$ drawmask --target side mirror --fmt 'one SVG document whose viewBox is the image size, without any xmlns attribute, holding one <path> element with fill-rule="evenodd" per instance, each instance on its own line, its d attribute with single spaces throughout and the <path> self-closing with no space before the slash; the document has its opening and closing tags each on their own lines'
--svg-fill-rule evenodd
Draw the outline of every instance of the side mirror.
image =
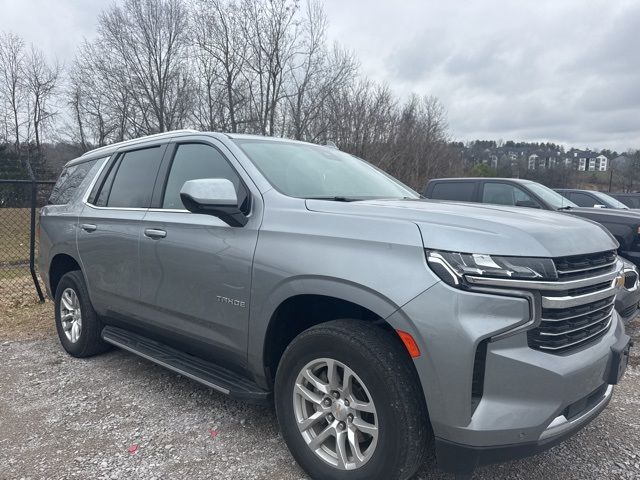
<svg viewBox="0 0 640 480">
<path fill-rule="evenodd" d="M 235 227 L 241 227 L 247 224 L 247 218 L 241 211 L 238 204 L 238 200 L 235 188 L 232 182 L 227 179 L 198 179 L 186 181 L 180 191 L 180 197 L 186 209 L 193 213 L 208 214 L 218 217 L 229 225 Z"/>
<path fill-rule="evenodd" d="M 593 208 L 607 208 L 607 206 L 603 204 L 595 204 L 594 203 Z"/>
<path fill-rule="evenodd" d="M 536 208 L 541 209 L 540 205 L 533 201 L 527 200 L 523 201 L 517 201 L 515 205 L 515 206 L 532 208 Z"/>
</svg>

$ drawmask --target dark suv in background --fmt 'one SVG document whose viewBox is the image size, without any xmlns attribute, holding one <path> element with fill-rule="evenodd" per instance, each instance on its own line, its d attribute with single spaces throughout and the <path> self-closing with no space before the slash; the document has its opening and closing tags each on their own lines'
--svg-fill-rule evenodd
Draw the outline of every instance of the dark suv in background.
<svg viewBox="0 0 640 480">
<path fill-rule="evenodd" d="M 621 202 L 631 209 L 640 209 L 640 193 L 610 193 L 609 195 L 617 200 Z"/>
<path fill-rule="evenodd" d="M 602 192 L 579 189 L 556 189 L 554 190 L 580 207 L 606 208 L 629 210 L 628 206 L 611 196 Z"/>
</svg>

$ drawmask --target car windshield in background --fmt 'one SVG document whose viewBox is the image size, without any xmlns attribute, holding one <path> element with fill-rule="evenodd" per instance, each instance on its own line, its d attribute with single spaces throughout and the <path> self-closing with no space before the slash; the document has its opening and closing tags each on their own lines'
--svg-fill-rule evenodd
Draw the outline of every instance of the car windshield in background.
<svg viewBox="0 0 640 480">
<path fill-rule="evenodd" d="M 302 143 L 253 139 L 233 139 L 236 143 L 276 189 L 285 195 L 301 198 L 322 198 L 345 201 L 378 198 L 419 198 L 418 194 L 398 181 L 362 160 L 333 148 Z"/>
<path fill-rule="evenodd" d="M 621 209 L 629 209 L 626 205 L 612 197 L 604 193 L 600 192 L 592 192 L 595 196 L 602 200 L 603 204 L 610 208 Z"/>
<path fill-rule="evenodd" d="M 568 208 L 566 207 L 574 208 L 578 206 L 558 193 L 545 186 L 534 182 L 526 182 L 527 188 L 534 193 L 550 206 L 555 209 Z"/>
</svg>

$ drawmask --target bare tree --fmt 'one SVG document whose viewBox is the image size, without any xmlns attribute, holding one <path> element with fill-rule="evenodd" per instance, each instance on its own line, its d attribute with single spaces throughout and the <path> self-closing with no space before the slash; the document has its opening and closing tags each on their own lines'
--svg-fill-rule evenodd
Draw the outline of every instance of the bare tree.
<svg viewBox="0 0 640 480">
<path fill-rule="evenodd" d="M 114 5 L 100 15 L 97 41 L 102 48 L 112 51 L 110 58 L 114 63 L 110 67 L 119 71 L 118 88 L 125 92 L 136 108 L 137 118 L 132 119 L 137 123 L 137 130 L 145 133 L 160 132 L 182 127 L 188 115 L 191 104 L 191 87 L 188 76 L 187 48 L 188 44 L 188 17 L 185 5 L 179 0 L 125 0 L 121 5 Z"/>
<path fill-rule="evenodd" d="M 306 3 L 299 51 L 294 55 L 290 64 L 290 75 L 291 91 L 287 96 L 289 118 L 291 125 L 291 135 L 296 139 L 305 139 L 314 141 L 326 134 L 327 125 L 318 121 L 326 101 L 332 92 L 340 90 L 345 84 L 353 79 L 357 69 L 357 63 L 353 56 L 336 45 L 331 52 L 327 52 L 326 43 L 327 20 L 320 2 L 311 0 Z"/>
<path fill-rule="evenodd" d="M 22 39 L 14 34 L 7 33 L 0 36 L 0 78 L 1 86 L 0 90 L 9 106 L 13 130 L 15 150 L 19 155 L 20 149 L 20 119 L 19 119 L 24 98 L 24 86 L 22 82 L 22 74 L 24 70 L 25 62 L 24 43 Z"/>
<path fill-rule="evenodd" d="M 224 128 L 237 133 L 239 124 L 246 121 L 238 118 L 240 108 L 244 98 L 245 81 L 242 75 L 247 56 L 248 41 L 241 27 L 243 20 L 239 4 L 235 1 L 213 0 L 199 0 L 195 3 L 192 17 L 194 30 L 193 40 L 197 48 L 196 58 L 199 72 L 204 83 L 211 128 L 213 128 L 212 120 L 218 110 L 214 99 L 223 102 L 225 111 L 220 120 Z M 216 90 L 221 90 L 220 94 L 216 94 Z"/>
<path fill-rule="evenodd" d="M 298 40 L 298 27 L 296 21 L 296 14 L 298 10 L 298 2 L 287 0 L 242 0 L 241 9 L 244 18 L 243 33 L 248 42 L 246 57 L 246 68 L 242 71 L 248 83 L 248 93 L 252 115 L 256 122 L 257 132 L 266 135 L 274 135 L 277 129 L 276 120 L 278 116 L 278 109 L 285 93 L 284 88 L 289 63 L 295 54 Z"/>
<path fill-rule="evenodd" d="M 32 45 L 25 63 L 23 74 L 26 92 L 29 100 L 29 118 L 33 131 L 38 159 L 42 160 L 42 139 L 44 131 L 51 122 L 57 113 L 54 109 L 53 103 L 58 85 L 60 73 L 60 67 L 58 63 L 49 64 L 41 51 Z M 29 160 L 26 165 L 29 176 L 33 177 L 33 171 Z"/>
</svg>

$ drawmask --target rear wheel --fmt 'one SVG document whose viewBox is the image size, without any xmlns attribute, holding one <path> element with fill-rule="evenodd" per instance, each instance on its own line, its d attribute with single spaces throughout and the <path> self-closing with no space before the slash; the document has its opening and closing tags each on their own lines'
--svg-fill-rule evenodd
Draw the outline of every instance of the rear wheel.
<svg viewBox="0 0 640 480">
<path fill-rule="evenodd" d="M 275 389 L 276 408 L 281 429 L 286 442 L 297 461 L 313 478 L 333 480 L 386 479 L 405 479 L 411 477 L 420 466 L 430 439 L 427 415 L 418 381 L 407 354 L 395 334 L 356 320 L 338 320 L 316 326 L 302 333 L 294 339 L 285 352 L 278 368 Z"/>
<path fill-rule="evenodd" d="M 55 315 L 57 332 L 63 348 L 71 355 L 77 357 L 88 357 L 109 350 L 110 346 L 101 339 L 102 324 L 91 304 L 82 273 L 78 271 L 73 271 L 65 274 L 60 280 L 56 289 L 55 302 Z"/>
</svg>

